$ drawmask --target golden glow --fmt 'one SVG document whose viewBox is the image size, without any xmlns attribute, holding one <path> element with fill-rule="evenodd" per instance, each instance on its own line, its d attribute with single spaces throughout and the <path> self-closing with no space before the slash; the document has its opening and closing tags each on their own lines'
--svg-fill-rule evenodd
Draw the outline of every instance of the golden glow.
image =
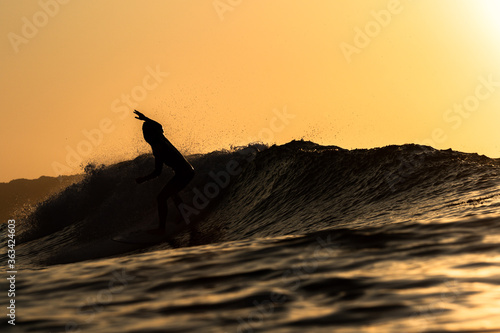
<svg viewBox="0 0 500 333">
<path fill-rule="evenodd" d="M 444 118 L 447 110 L 474 94 L 480 76 L 500 81 L 500 39 L 499 0 L 464 1 L 448 0 L 399 1 L 377 0 L 366 2 L 331 1 L 291 2 L 287 0 L 242 2 L 223 12 L 215 8 L 212 2 L 123 0 L 68 2 L 45 16 L 38 0 L 14 2 L 0 1 L 0 72 L 0 107 L 2 111 L 0 156 L 5 163 L 0 164 L 0 182 L 21 177 L 35 178 L 43 174 L 55 176 L 54 162 L 65 165 L 71 150 L 84 151 L 80 164 L 91 161 L 107 163 L 133 157 L 148 150 L 141 137 L 140 124 L 133 118 L 115 110 L 123 105 L 122 96 L 136 94 L 135 106 L 164 125 L 167 136 L 185 152 L 200 153 L 257 140 L 280 143 L 302 138 L 349 148 L 366 148 L 385 145 L 429 141 L 437 148 L 476 152 L 494 157 L 500 156 L 500 90 L 499 86 L 472 112 L 460 116 L 460 122 Z M 296 117 L 271 135 L 261 134 L 270 128 L 275 109 L 285 109 Z M 170 73 L 156 88 L 141 93 L 149 69 Z M 105 119 L 110 119 L 109 132 L 94 137 L 97 144 L 88 146 L 85 134 L 99 128 Z M 356 48 L 349 63 L 341 48 L 343 42 Z M 11 32 L 25 39 L 13 48 Z M 24 27 L 27 21 L 38 21 L 39 28 Z M 439 141 L 434 138 L 436 128 L 445 133 Z M 77 166 L 64 173 L 76 173 L 81 169 Z M 369 38 L 357 35 L 360 28 L 363 35 L 369 29 Z M 154 82 L 146 80 L 150 89 Z"/>
<path fill-rule="evenodd" d="M 479 7 L 480 15 L 483 15 L 483 18 L 490 27 L 491 31 L 492 37 L 500 40 L 499 36 L 500 30 L 500 1 L 496 0 L 484 0 L 473 3 Z"/>
</svg>

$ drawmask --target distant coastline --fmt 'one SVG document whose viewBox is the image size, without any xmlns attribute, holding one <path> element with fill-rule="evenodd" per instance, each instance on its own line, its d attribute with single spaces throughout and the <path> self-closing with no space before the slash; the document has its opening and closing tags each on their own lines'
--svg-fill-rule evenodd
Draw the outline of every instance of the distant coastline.
<svg viewBox="0 0 500 333">
<path fill-rule="evenodd" d="M 10 219 L 14 219 L 20 216 L 27 205 L 35 205 L 70 185 L 83 179 L 84 175 L 74 175 L 68 176 L 53 177 L 43 176 L 37 179 L 16 179 L 9 182 L 0 182 L 0 223 L 6 223 Z"/>
</svg>

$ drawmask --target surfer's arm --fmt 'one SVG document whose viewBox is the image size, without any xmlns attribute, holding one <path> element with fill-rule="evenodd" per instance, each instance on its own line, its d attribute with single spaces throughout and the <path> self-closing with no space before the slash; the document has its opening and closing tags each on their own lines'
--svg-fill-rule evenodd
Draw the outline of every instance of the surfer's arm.
<svg viewBox="0 0 500 333">
<path fill-rule="evenodd" d="M 160 158 L 156 157 L 155 158 L 155 168 L 153 172 L 146 176 L 137 178 L 136 181 L 139 184 L 150 180 L 156 178 L 160 176 L 162 171 L 163 166 L 163 162 Z"/>
<path fill-rule="evenodd" d="M 145 121 L 149 120 L 151 119 L 147 117 L 142 113 L 136 110 L 134 110 L 134 114 L 136 114 L 136 117 L 134 118 Z"/>
<path fill-rule="evenodd" d="M 134 112 L 136 115 L 136 119 L 142 120 L 144 121 L 153 123 L 160 127 L 162 125 L 157 122 L 146 116 L 142 113 L 136 110 L 134 110 Z"/>
</svg>

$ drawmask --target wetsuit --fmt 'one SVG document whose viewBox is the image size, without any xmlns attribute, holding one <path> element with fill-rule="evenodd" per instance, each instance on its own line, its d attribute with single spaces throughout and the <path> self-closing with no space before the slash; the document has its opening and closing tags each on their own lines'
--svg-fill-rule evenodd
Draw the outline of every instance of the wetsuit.
<svg viewBox="0 0 500 333">
<path fill-rule="evenodd" d="M 168 211 L 167 198 L 172 197 L 178 209 L 182 202 L 177 193 L 188 185 L 194 176 L 194 170 L 190 163 L 183 156 L 170 142 L 163 134 L 163 129 L 161 125 L 155 121 L 147 118 L 143 125 L 143 132 L 145 140 L 151 145 L 155 159 L 155 170 L 149 175 L 142 178 L 141 181 L 146 181 L 157 177 L 162 173 L 163 163 L 172 168 L 176 175 L 164 186 L 157 198 L 159 217 L 159 228 L 164 229 L 166 222 Z"/>
</svg>

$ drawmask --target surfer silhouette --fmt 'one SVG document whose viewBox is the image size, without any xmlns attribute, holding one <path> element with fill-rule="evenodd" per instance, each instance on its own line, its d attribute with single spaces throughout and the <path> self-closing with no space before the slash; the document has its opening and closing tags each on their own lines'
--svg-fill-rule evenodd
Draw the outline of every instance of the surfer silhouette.
<svg viewBox="0 0 500 333">
<path fill-rule="evenodd" d="M 147 117 L 139 111 L 134 110 L 137 119 L 144 121 L 142 128 L 145 141 L 151 145 L 153 154 L 155 158 L 155 168 L 153 172 L 146 176 L 137 178 L 136 182 L 140 184 L 160 176 L 164 164 L 168 166 L 174 170 L 175 175 L 165 186 L 158 195 L 157 199 L 159 223 L 158 229 L 151 230 L 150 233 L 165 233 L 165 228 L 168 211 L 167 199 L 172 198 L 178 210 L 182 201 L 178 194 L 183 188 L 187 186 L 194 176 L 194 170 L 190 163 L 183 156 L 170 142 L 163 134 L 163 129 L 161 124 Z"/>
</svg>

